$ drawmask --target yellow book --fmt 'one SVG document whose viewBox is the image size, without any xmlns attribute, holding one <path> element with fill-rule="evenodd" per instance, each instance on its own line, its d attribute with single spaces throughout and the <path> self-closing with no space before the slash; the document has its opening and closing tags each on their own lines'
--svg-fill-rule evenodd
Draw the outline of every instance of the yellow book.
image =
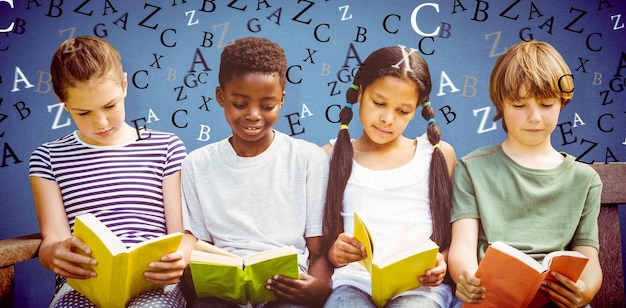
<svg viewBox="0 0 626 308">
<path fill-rule="evenodd" d="M 91 257 L 97 260 L 97 265 L 85 267 L 95 271 L 98 276 L 85 279 L 74 279 L 68 278 L 68 284 L 99 307 L 124 307 L 134 297 L 146 291 L 163 287 L 145 280 L 144 272 L 149 270 L 149 262 L 157 261 L 164 255 L 177 250 L 183 237 L 182 233 L 174 233 L 142 242 L 128 249 L 119 238 L 92 214 L 84 214 L 76 217 L 74 228 L 74 235 L 86 244 L 92 251 Z"/>
<path fill-rule="evenodd" d="M 245 257 L 241 257 L 221 249 L 207 242 L 199 240 L 191 255 L 189 267 L 197 297 L 208 297 L 217 298 L 240 304 L 245 304 L 249 302 L 253 304 L 276 300 L 275 296 L 266 288 L 266 281 L 275 275 L 281 275 L 295 279 L 299 278 L 297 251 L 293 246 L 280 247 L 252 254 Z"/>
<path fill-rule="evenodd" d="M 354 237 L 362 243 L 366 249 L 367 257 L 359 262 L 371 273 L 372 291 L 372 300 L 378 307 L 382 307 L 391 299 L 398 294 L 405 291 L 417 288 L 421 286 L 418 277 L 425 274 L 426 270 L 431 269 L 435 266 L 438 249 L 438 245 L 429 239 L 419 243 L 402 243 L 402 246 L 387 255 L 377 255 L 375 249 L 374 240 L 371 233 L 368 229 L 367 223 L 365 217 L 359 216 L 355 211 L 354 216 Z M 376 241 L 383 241 L 386 239 L 376 239 Z"/>
</svg>

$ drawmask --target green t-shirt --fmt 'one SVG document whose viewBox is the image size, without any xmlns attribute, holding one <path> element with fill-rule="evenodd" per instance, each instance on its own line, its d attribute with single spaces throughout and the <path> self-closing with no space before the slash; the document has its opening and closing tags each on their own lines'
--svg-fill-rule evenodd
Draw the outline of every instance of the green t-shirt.
<svg viewBox="0 0 626 308">
<path fill-rule="evenodd" d="M 602 183 L 597 173 L 588 165 L 575 161 L 574 157 L 563 152 L 565 160 L 556 168 L 544 170 L 526 168 L 518 164 L 506 155 L 499 144 L 479 148 L 460 159 L 454 171 L 453 179 L 452 222 L 460 219 L 471 218 L 479 219 L 478 259 L 481 260 L 489 244 L 499 240 L 517 248 L 539 261 L 543 260 L 544 256 L 551 251 L 568 250 L 576 246 L 590 246 L 599 248 L 597 219 L 599 214 Z"/>
</svg>

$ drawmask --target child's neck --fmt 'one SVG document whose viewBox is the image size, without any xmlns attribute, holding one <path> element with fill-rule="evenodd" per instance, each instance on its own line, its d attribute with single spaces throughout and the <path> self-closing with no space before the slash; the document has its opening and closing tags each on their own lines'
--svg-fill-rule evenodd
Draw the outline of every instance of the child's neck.
<svg viewBox="0 0 626 308">
<path fill-rule="evenodd" d="M 410 162 L 414 157 L 416 149 L 416 141 L 402 136 L 391 142 L 384 144 L 378 144 L 371 141 L 373 140 L 363 137 L 361 137 L 353 142 L 354 154 L 354 160 L 360 165 L 367 168 L 375 170 L 387 170 L 400 167 Z"/>
<path fill-rule="evenodd" d="M 533 169 L 553 169 L 560 165 L 564 161 L 564 156 L 553 148 L 550 142 L 548 141 L 539 145 L 533 146 L 526 146 L 515 142 L 507 138 L 501 145 L 505 154 L 517 163 L 522 166 Z"/>
<path fill-rule="evenodd" d="M 270 134 L 259 140 L 255 142 L 251 142 L 245 141 L 235 137 L 236 136 L 231 136 L 228 140 L 236 154 L 241 157 L 254 157 L 262 153 L 269 148 L 273 141 L 276 133 L 272 130 Z"/>
</svg>

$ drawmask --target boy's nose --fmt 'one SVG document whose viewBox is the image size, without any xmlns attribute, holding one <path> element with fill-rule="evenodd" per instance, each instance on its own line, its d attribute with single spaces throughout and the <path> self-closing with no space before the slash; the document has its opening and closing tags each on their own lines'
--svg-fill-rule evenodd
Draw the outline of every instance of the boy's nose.
<svg viewBox="0 0 626 308">
<path fill-rule="evenodd" d="M 534 122 L 540 121 L 541 120 L 541 116 L 539 108 L 535 107 L 531 107 L 529 111 L 529 116 L 528 114 L 529 121 Z"/>
<path fill-rule="evenodd" d="M 257 121 L 261 119 L 260 113 L 258 109 L 259 108 L 250 107 L 248 110 L 246 117 L 248 120 Z"/>
</svg>

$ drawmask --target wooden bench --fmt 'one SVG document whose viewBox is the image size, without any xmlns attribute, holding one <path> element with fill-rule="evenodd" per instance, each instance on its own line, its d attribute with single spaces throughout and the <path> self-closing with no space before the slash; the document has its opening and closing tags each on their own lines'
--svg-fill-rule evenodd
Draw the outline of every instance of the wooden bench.
<svg viewBox="0 0 626 308">
<path fill-rule="evenodd" d="M 611 163 L 609 164 L 593 164 L 592 166 L 599 174 L 603 182 L 602 205 L 599 218 L 600 260 L 603 271 L 603 283 L 601 289 L 592 302 L 592 306 L 604 308 L 611 307 L 624 307 L 625 300 L 624 281 L 622 257 L 622 249 L 619 213 L 619 204 L 623 204 L 626 214 L 626 163 Z M 41 240 L 40 234 L 32 234 L 25 236 L 8 239 L 0 240 L 0 307 L 12 307 L 14 303 L 14 280 L 15 274 L 14 267 L 16 263 L 36 258 Z M 50 293 L 42 296 L 51 296 Z"/>
<path fill-rule="evenodd" d="M 622 250 L 626 242 L 622 245 L 620 226 L 619 208 L 622 207 L 622 215 L 626 215 L 626 163 L 612 163 L 608 164 L 591 164 L 601 177 L 603 184 L 603 188 L 601 200 L 602 206 L 598 220 L 599 226 L 599 238 L 600 244 L 599 257 L 603 275 L 603 282 L 600 290 L 591 303 L 592 307 L 608 308 L 615 307 L 624 307 L 625 299 L 624 276 L 624 265 L 622 259 Z M 626 224 L 622 228 L 626 231 Z"/>
</svg>

